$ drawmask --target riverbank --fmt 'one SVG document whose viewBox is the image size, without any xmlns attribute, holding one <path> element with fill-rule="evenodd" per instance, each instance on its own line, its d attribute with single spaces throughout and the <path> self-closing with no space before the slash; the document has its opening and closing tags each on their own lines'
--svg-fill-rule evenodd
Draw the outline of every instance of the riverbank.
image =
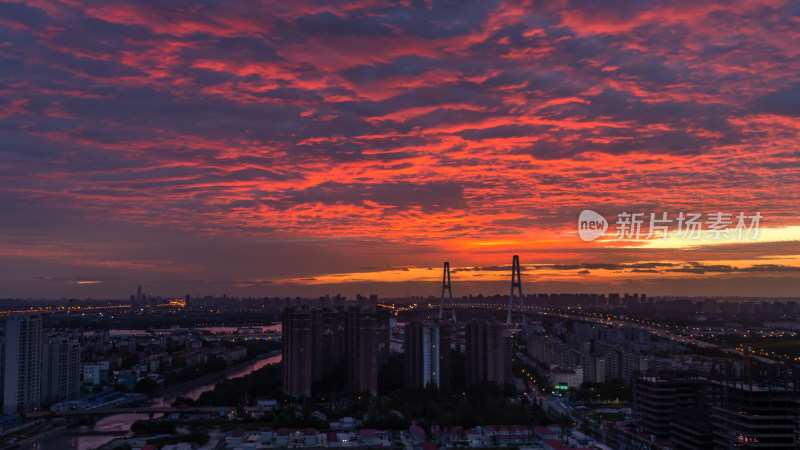
<svg viewBox="0 0 800 450">
<path fill-rule="evenodd" d="M 238 372 L 242 372 L 239 376 L 243 376 L 249 371 L 243 372 L 248 367 L 256 365 L 260 362 L 273 358 L 281 354 L 281 350 L 275 350 L 269 353 L 231 365 L 222 370 L 207 374 L 192 380 L 187 381 L 164 388 L 152 402 L 156 406 L 171 406 L 172 402 L 179 396 L 187 397 L 196 400 L 202 392 L 207 385 L 231 378 L 235 378 Z M 209 388 L 213 389 L 214 385 Z"/>
<path fill-rule="evenodd" d="M 44 437 L 38 434 L 33 441 L 19 447 L 26 450 L 63 450 L 67 449 L 84 450 L 99 448 L 113 440 L 114 436 L 90 435 L 93 431 L 99 431 L 105 433 L 112 431 L 122 434 L 129 432 L 131 424 L 137 420 L 148 418 L 147 414 L 120 414 L 106 417 L 93 426 L 73 435 L 68 432 L 60 435 Z M 196 399 L 205 391 L 213 390 L 216 384 L 224 379 L 237 378 L 259 369 L 269 364 L 276 363 L 282 359 L 281 351 L 277 350 L 267 354 L 232 365 L 222 370 L 185 382 L 171 386 L 161 391 L 160 397 L 150 400 L 154 406 L 170 406 L 174 399 L 180 396 Z"/>
</svg>

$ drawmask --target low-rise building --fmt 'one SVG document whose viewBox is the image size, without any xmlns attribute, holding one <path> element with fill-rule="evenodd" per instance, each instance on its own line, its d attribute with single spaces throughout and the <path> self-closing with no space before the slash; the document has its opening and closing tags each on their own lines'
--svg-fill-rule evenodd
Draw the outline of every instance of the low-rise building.
<svg viewBox="0 0 800 450">
<path fill-rule="evenodd" d="M 565 386 L 577 389 L 583 382 L 583 370 L 581 367 L 569 368 L 553 367 L 550 372 L 549 380 L 552 386 L 557 388 Z"/>
<path fill-rule="evenodd" d="M 419 426 L 411 426 L 409 430 L 410 432 L 412 442 L 417 443 L 423 442 L 426 438 L 426 434 L 424 430 Z"/>
</svg>

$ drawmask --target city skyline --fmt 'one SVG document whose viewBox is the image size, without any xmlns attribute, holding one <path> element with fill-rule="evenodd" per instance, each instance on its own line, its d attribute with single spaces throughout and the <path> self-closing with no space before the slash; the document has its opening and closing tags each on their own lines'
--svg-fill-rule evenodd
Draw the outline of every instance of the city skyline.
<svg viewBox="0 0 800 450">
<path fill-rule="evenodd" d="M 450 261 L 454 295 L 508 293 L 511 255 L 520 255 L 523 292 L 643 292 L 651 297 L 666 295 L 794 297 L 800 292 L 800 223 L 797 218 L 800 154 L 797 149 L 800 88 L 796 42 L 799 12 L 792 2 L 701 4 L 677 1 L 604 3 L 560 2 L 537 5 L 512 2 L 319 5 L 313 2 L 255 5 L 240 1 L 172 5 L 108 2 L 102 4 L 47 2 L 0 3 L 0 121 L 2 125 L 0 176 L 0 298 L 127 298 L 139 283 L 158 295 L 303 296 L 373 294 L 388 297 L 439 295 L 442 261 Z M 578 218 L 584 209 L 599 212 L 612 226 L 621 213 L 642 213 L 644 235 L 650 214 L 730 214 L 761 215 L 758 239 L 615 239 L 613 231 L 590 243 L 578 237 Z"/>
</svg>

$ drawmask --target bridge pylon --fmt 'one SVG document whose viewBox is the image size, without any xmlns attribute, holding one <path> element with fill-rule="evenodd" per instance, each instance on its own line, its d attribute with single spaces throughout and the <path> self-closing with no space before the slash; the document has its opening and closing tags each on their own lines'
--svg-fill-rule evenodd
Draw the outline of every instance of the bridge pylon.
<svg viewBox="0 0 800 450">
<path fill-rule="evenodd" d="M 512 270 L 511 289 L 510 293 L 508 310 L 506 323 L 509 327 L 513 325 L 512 318 L 512 311 L 514 300 L 514 292 L 515 288 L 517 288 L 520 300 L 522 298 L 521 281 L 521 275 L 519 259 L 519 255 L 514 255 L 512 261 Z"/>
<path fill-rule="evenodd" d="M 442 320 L 444 319 L 444 313 L 445 291 L 448 293 L 450 302 L 451 319 L 454 323 L 456 320 L 454 304 L 451 286 L 450 271 L 449 262 L 444 262 L 443 271 L 443 275 L 441 296 L 439 312 L 439 319 Z"/>
</svg>

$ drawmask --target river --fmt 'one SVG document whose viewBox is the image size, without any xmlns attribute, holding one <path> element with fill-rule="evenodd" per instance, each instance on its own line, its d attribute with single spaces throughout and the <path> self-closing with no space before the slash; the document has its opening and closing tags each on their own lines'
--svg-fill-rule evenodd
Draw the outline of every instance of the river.
<svg viewBox="0 0 800 450">
<path fill-rule="evenodd" d="M 106 417 L 92 426 L 86 426 L 71 430 L 66 434 L 45 439 L 28 446 L 25 450 L 88 450 L 96 448 L 109 442 L 114 439 L 130 433 L 130 426 L 137 420 L 149 418 L 147 414 L 119 414 Z M 197 384 L 188 383 L 181 385 L 179 389 L 171 388 L 167 394 L 153 400 L 152 404 L 157 406 L 170 405 L 178 395 L 197 400 L 202 393 L 213 389 L 220 380 L 241 377 L 259 369 L 269 364 L 280 362 L 283 355 L 278 354 L 246 363 L 241 366 L 237 365 L 223 371 L 202 377 Z"/>
<path fill-rule="evenodd" d="M 268 333 L 272 332 L 281 333 L 281 323 L 274 323 L 266 325 L 254 325 L 241 327 L 233 326 L 214 326 L 183 328 L 173 328 L 146 330 L 142 329 L 112 329 L 108 330 L 110 336 L 143 336 L 151 334 L 161 335 L 162 334 L 170 334 L 181 331 L 186 332 L 202 332 L 218 334 L 236 334 L 240 328 L 261 328 L 263 333 Z M 97 331 L 83 331 L 84 336 L 90 336 Z M 245 333 L 241 336 L 247 336 Z"/>
</svg>

